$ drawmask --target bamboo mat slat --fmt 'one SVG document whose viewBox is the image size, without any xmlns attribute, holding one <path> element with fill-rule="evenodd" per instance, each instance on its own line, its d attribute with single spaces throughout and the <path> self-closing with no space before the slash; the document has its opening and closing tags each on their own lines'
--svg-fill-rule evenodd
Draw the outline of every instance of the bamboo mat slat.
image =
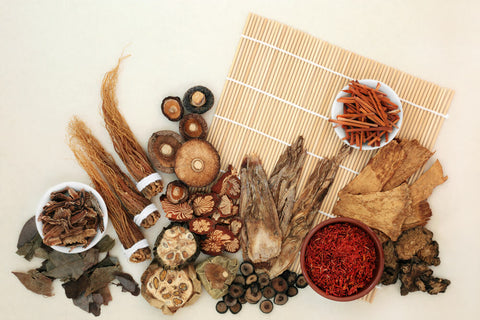
<svg viewBox="0 0 480 320">
<path fill-rule="evenodd" d="M 278 22 L 251 13 L 247 20 L 212 122 L 207 139 L 217 148 L 221 157 L 223 170 L 230 164 L 239 169 L 244 154 L 253 152 L 258 154 L 262 160 L 267 176 L 271 172 L 278 158 L 285 148 L 300 135 L 304 135 L 306 147 L 309 153 L 299 184 L 300 191 L 319 158 L 334 156 L 342 144 L 328 121 L 331 106 L 337 93 L 352 79 L 373 79 L 386 83 L 400 96 L 404 112 L 404 119 L 398 138 L 415 139 L 428 148 L 432 150 L 442 124 L 448 117 L 448 111 L 454 94 L 453 90 L 444 88 L 334 45 Z M 315 224 L 332 217 L 331 212 L 337 199 L 337 194 L 366 164 L 376 151 L 354 151 L 343 163 L 331 188 L 322 205 Z M 372 302 L 375 294 L 374 290 L 363 299 Z M 291 268 L 296 271 L 300 271 L 298 258 Z M 420 169 L 409 181 L 414 181 L 422 173 Z"/>
</svg>

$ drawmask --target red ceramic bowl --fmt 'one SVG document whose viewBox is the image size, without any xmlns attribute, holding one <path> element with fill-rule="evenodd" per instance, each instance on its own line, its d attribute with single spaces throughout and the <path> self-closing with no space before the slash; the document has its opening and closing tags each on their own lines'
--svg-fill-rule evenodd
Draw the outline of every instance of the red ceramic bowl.
<svg viewBox="0 0 480 320">
<path fill-rule="evenodd" d="M 345 218 L 333 218 L 322 222 L 308 233 L 302 244 L 301 251 L 301 255 L 300 259 L 302 272 L 311 288 L 323 297 L 336 301 L 353 301 L 369 293 L 379 282 L 383 272 L 384 266 L 384 255 L 381 242 L 374 232 L 365 224 L 357 220 L 349 218 Z M 311 279 L 305 266 L 306 248 L 311 238 L 315 234 L 321 229 L 329 225 L 336 224 L 339 223 L 347 223 L 355 226 L 366 232 L 370 236 L 374 243 L 376 256 L 375 267 L 372 279 L 368 285 L 355 294 L 341 297 L 329 295 L 322 289 L 317 286 Z"/>
</svg>

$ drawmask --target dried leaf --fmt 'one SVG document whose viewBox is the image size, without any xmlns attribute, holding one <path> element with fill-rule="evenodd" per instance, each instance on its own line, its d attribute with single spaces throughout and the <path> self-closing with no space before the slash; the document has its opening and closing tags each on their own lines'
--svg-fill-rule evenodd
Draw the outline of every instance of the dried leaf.
<svg viewBox="0 0 480 320">
<path fill-rule="evenodd" d="M 94 270 L 89 278 L 89 284 L 85 292 L 86 296 L 106 286 L 115 279 L 114 273 L 120 271 L 120 266 L 108 266 L 110 267 L 97 268 Z"/>
<path fill-rule="evenodd" d="M 105 235 L 95 246 L 94 248 L 98 249 L 100 253 L 101 252 L 105 252 L 109 251 L 113 248 L 115 244 L 115 240 L 110 237 L 109 235 Z"/>
<path fill-rule="evenodd" d="M 12 272 L 28 290 L 32 291 L 32 292 L 46 296 L 52 296 L 54 295 L 52 291 L 53 289 L 52 283 L 52 279 L 45 276 L 36 270 L 31 270 L 27 273 L 19 272 Z"/>
<path fill-rule="evenodd" d="M 43 244 L 42 239 L 38 233 L 33 237 L 33 239 L 23 244 L 16 252 L 18 255 L 23 256 L 26 260 L 30 261 L 33 257 L 35 254 L 36 249 L 40 248 Z"/>
<path fill-rule="evenodd" d="M 87 288 L 89 283 L 89 279 L 87 275 L 83 274 L 79 279 L 70 281 L 63 284 L 62 285 L 65 291 L 67 298 L 74 299 L 78 298 L 78 297 L 84 293 Z"/>
<path fill-rule="evenodd" d="M 115 275 L 114 273 L 115 277 L 119 282 L 119 284 L 122 288 L 122 292 L 130 292 L 133 296 L 138 296 L 140 292 L 140 289 L 138 284 L 133 278 L 130 274 L 125 273 L 121 272 L 116 272 Z"/>
<path fill-rule="evenodd" d="M 36 227 L 35 221 L 35 217 L 33 216 L 25 223 L 20 233 L 19 238 L 17 244 L 17 249 L 19 249 L 25 245 L 26 243 L 31 242 L 38 233 Z"/>
<path fill-rule="evenodd" d="M 92 249 L 82 254 L 68 254 L 52 251 L 49 255 L 48 261 L 45 265 L 46 270 L 44 273 L 45 276 L 56 278 L 62 281 L 75 280 L 79 278 L 86 270 L 95 265 L 98 260 L 98 249 Z"/>
<path fill-rule="evenodd" d="M 102 295 L 103 299 L 103 303 L 104 305 L 108 305 L 109 302 L 112 301 L 112 298 L 109 287 L 107 286 L 105 286 L 97 291 L 98 293 Z"/>
</svg>

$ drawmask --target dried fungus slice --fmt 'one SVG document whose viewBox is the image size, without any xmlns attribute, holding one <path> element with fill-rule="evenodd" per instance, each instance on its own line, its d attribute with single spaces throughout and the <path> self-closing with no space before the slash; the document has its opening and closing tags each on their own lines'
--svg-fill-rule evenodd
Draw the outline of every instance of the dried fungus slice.
<svg viewBox="0 0 480 320">
<path fill-rule="evenodd" d="M 162 231 L 160 235 L 157 238 L 154 249 L 155 258 L 159 261 L 160 265 L 166 269 L 180 269 L 184 267 L 188 264 L 194 262 L 199 253 L 199 244 L 195 235 L 189 230 L 181 224 L 172 223 Z"/>
<path fill-rule="evenodd" d="M 149 140 L 148 145 L 148 154 L 151 161 L 156 170 L 167 173 L 174 173 L 174 167 L 176 154 L 178 150 L 182 145 L 184 141 L 182 137 L 177 133 L 173 131 L 169 130 L 161 130 L 153 133 Z"/>
<path fill-rule="evenodd" d="M 161 201 L 162 208 L 165 213 L 167 218 L 172 221 L 188 221 L 194 218 L 193 211 L 190 205 L 186 202 L 181 203 L 177 204 L 174 204 L 169 201 L 165 195 L 160 196 L 160 203 Z"/>
<path fill-rule="evenodd" d="M 220 158 L 216 149 L 207 141 L 198 139 L 193 139 L 184 143 L 176 153 L 174 170 L 178 178 L 188 186 L 193 187 L 203 187 L 211 183 L 217 177 L 220 167 Z"/>
<path fill-rule="evenodd" d="M 169 202 L 173 203 L 171 204 L 176 204 L 184 202 L 188 199 L 189 195 L 188 187 L 179 180 L 175 180 L 170 182 L 167 186 L 165 194 Z"/>
<path fill-rule="evenodd" d="M 198 217 L 200 218 L 195 218 L 189 221 L 189 230 L 199 235 L 204 235 L 208 234 L 214 230 L 215 226 L 215 222 L 212 220 L 208 218 L 202 217 Z"/>
<path fill-rule="evenodd" d="M 205 113 L 213 106 L 214 102 L 214 97 L 212 92 L 207 88 L 203 86 L 196 86 L 187 90 L 183 98 L 183 104 L 186 110 L 192 113 L 201 114 Z"/>
<path fill-rule="evenodd" d="M 165 98 L 164 98 L 161 104 L 162 113 L 166 116 L 165 117 L 171 121 L 178 121 L 183 118 L 184 111 L 182 103 L 179 97 L 173 96 L 169 96 Z"/>
<path fill-rule="evenodd" d="M 212 212 L 213 212 L 218 201 L 218 197 L 214 194 L 204 194 L 198 193 L 193 196 L 191 202 L 192 207 L 195 215 L 199 217 L 203 217 L 210 216 Z"/>
<path fill-rule="evenodd" d="M 229 165 L 228 169 L 218 180 L 212 187 L 211 190 L 216 193 L 220 195 L 227 195 L 229 198 L 234 200 L 240 198 L 241 186 L 241 182 L 237 172 L 235 168 L 231 165 Z"/>
<path fill-rule="evenodd" d="M 196 139 L 205 139 L 207 136 L 208 126 L 204 118 L 198 114 L 192 113 L 187 115 L 180 121 L 179 126 L 179 133 L 183 136 L 185 140 Z"/>
</svg>

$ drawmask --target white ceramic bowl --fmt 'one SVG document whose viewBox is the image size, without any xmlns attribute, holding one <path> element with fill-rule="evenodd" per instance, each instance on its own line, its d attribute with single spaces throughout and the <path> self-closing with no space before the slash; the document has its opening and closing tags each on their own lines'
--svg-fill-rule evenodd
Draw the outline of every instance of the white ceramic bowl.
<svg viewBox="0 0 480 320">
<path fill-rule="evenodd" d="M 359 80 L 359 83 L 366 85 L 369 87 L 374 88 L 376 87 L 378 82 L 381 85 L 379 89 L 381 92 L 385 93 L 390 100 L 397 105 L 400 111 L 398 114 L 400 118 L 396 125 L 397 125 L 398 129 L 394 127 L 391 133 L 389 133 L 389 138 L 390 139 L 386 140 L 384 135 L 380 142 L 380 146 L 370 146 L 365 143 L 362 146 L 362 150 L 372 150 L 380 148 L 384 146 L 394 139 L 401 127 L 403 119 L 403 111 L 400 99 L 396 93 L 390 87 L 383 83 L 379 81 L 370 79 Z M 342 90 L 346 90 L 350 87 L 348 85 L 342 89 L 335 98 L 333 105 L 332 104 L 331 117 L 333 119 L 337 119 L 337 116 L 343 114 L 343 103 L 337 101 L 339 98 L 348 96 L 350 95 Z M 346 134 L 345 130 L 340 126 L 334 129 L 334 130 L 341 140 L 347 135 Z M 359 149 L 359 147 L 355 145 L 351 145 L 347 140 L 342 140 L 346 144 L 356 149 Z M 337 123 L 332 123 L 334 127 Z"/>
<path fill-rule="evenodd" d="M 68 186 L 72 188 L 77 191 L 83 190 L 90 192 L 94 195 L 100 206 L 103 216 L 104 231 L 102 233 L 98 228 L 97 231 L 98 231 L 94 238 L 91 242 L 87 247 L 79 246 L 75 247 L 57 246 L 49 246 L 57 251 L 65 253 L 79 253 L 87 250 L 91 248 L 97 244 L 101 239 L 105 233 L 107 227 L 108 221 L 107 207 L 103 199 L 97 191 L 91 187 L 85 184 L 78 182 L 63 182 L 48 189 L 43 196 L 40 201 L 37 208 L 35 215 L 35 219 L 37 230 L 43 240 L 43 222 L 38 220 L 39 217 L 46 203 L 50 200 L 50 196 L 52 192 L 61 190 Z"/>
</svg>

